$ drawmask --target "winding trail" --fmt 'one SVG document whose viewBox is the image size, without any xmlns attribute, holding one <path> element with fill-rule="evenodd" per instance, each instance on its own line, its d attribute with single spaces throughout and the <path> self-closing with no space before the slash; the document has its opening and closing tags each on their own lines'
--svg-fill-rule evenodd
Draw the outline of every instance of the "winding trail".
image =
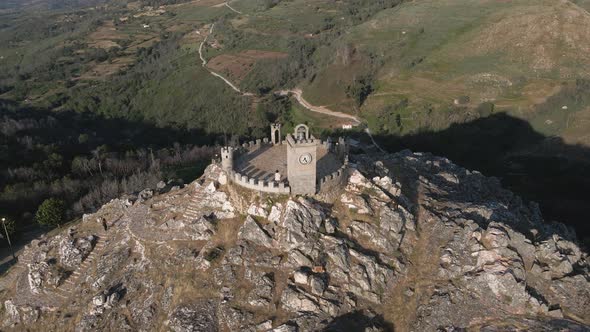
<svg viewBox="0 0 590 332">
<path fill-rule="evenodd" d="M 372 135 L 368 126 L 364 129 L 364 132 L 368 135 L 372 142 L 374 146 L 378 149 L 383 153 L 386 154 L 387 152 L 378 145 L 374 139 Z"/>
<path fill-rule="evenodd" d="M 300 104 L 307 109 L 311 111 L 331 116 L 348 119 L 354 121 L 354 126 L 357 126 L 361 124 L 361 121 L 356 117 L 352 115 L 340 112 L 330 110 L 324 106 L 315 106 L 310 103 L 303 98 L 302 93 L 302 89 L 297 88 L 290 90 L 283 90 L 276 92 L 280 95 L 288 95 L 290 92 Z"/>
<path fill-rule="evenodd" d="M 202 63 L 202 66 L 205 67 L 207 63 L 206 59 L 203 57 L 202 52 L 203 47 L 207 40 L 210 34 L 211 35 L 213 31 L 213 29 L 215 24 L 213 23 L 210 28 L 209 31 L 208 35 L 205 38 L 201 43 L 199 46 L 198 52 Z"/>
<path fill-rule="evenodd" d="M 278 94 L 283 95 L 288 95 L 290 92 L 300 104 L 308 110 L 314 112 L 335 117 L 343 118 L 348 119 L 354 121 L 353 126 L 358 126 L 363 123 L 355 116 L 345 113 L 341 112 L 333 111 L 329 109 L 324 106 L 315 106 L 310 103 L 303 98 L 301 89 L 296 88 L 291 90 L 284 90 L 278 91 Z M 383 153 L 388 153 L 378 145 L 374 139 L 368 127 L 364 127 L 364 132 L 368 135 L 371 140 L 373 145 Z"/>
<path fill-rule="evenodd" d="M 302 90 L 299 88 L 288 90 L 282 90 L 275 92 L 280 95 L 287 95 L 292 94 L 298 102 L 300 104 L 309 111 L 331 116 L 354 121 L 353 126 L 358 126 L 363 123 L 360 119 L 353 115 L 341 112 L 334 111 L 329 109 L 324 106 L 317 106 L 313 105 L 304 99 L 302 95 Z M 247 92 L 243 92 L 229 80 L 222 76 L 222 75 L 211 70 L 207 66 L 207 61 L 203 55 L 203 48 L 209 37 L 213 32 L 215 24 L 212 24 L 208 34 L 199 46 L 198 53 L 203 67 L 212 75 L 222 80 L 235 91 L 244 96 L 253 96 L 254 94 Z M 379 146 L 374 139 L 368 127 L 364 127 L 364 131 L 369 137 L 375 147 L 383 153 L 387 152 Z M 227 7 L 240 14 L 240 12 L 235 10 L 226 2 L 225 4 Z"/>
<path fill-rule="evenodd" d="M 224 5 L 228 8 L 236 13 L 240 14 L 244 14 L 243 13 L 235 9 L 229 5 L 229 2 L 225 2 Z"/>
<path fill-rule="evenodd" d="M 204 57 L 202 51 L 203 53 L 203 49 L 204 45 L 207 41 L 209 36 L 212 34 L 215 24 L 213 23 L 210 28 L 208 34 L 205 38 L 201 43 L 198 50 L 199 56 L 202 63 L 202 67 L 203 67 L 211 74 L 216 77 L 217 77 L 222 80 L 235 91 L 245 96 L 250 96 L 254 94 L 242 92 L 240 89 L 222 75 L 211 70 L 205 65 L 207 65 L 207 61 Z"/>
</svg>

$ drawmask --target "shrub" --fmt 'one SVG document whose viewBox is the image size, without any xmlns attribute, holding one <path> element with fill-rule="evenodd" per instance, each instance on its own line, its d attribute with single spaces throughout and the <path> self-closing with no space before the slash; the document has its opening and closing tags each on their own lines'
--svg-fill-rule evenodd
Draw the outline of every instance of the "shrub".
<svg viewBox="0 0 590 332">
<path fill-rule="evenodd" d="M 35 218 L 38 223 L 42 225 L 55 226 L 59 226 L 61 223 L 64 215 L 65 209 L 65 204 L 63 200 L 53 198 L 49 198 L 42 202 L 37 211 Z"/>
</svg>

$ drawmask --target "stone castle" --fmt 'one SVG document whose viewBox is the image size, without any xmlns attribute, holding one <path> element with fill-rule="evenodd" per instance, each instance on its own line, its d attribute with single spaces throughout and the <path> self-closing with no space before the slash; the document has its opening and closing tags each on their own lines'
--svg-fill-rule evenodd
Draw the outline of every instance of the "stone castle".
<svg viewBox="0 0 590 332">
<path fill-rule="evenodd" d="M 240 146 L 226 146 L 221 149 L 221 165 L 228 181 L 245 188 L 262 192 L 281 194 L 306 195 L 311 195 L 327 191 L 343 184 L 347 173 L 349 145 L 344 138 L 340 138 L 335 142 L 330 139 L 323 141 L 318 139 L 311 135 L 308 126 L 301 124 L 297 125 L 292 134 L 287 134 L 284 140 L 281 132 L 282 124 L 271 124 L 271 137 L 245 143 Z"/>
</svg>

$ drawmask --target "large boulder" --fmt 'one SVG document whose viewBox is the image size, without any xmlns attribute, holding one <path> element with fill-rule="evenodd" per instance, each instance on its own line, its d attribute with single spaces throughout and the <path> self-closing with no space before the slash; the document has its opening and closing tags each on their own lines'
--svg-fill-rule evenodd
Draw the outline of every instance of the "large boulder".
<svg viewBox="0 0 590 332">
<path fill-rule="evenodd" d="M 277 237 L 281 248 L 288 251 L 300 247 L 313 244 L 317 239 L 322 222 L 325 218 L 323 211 L 306 199 L 300 198 L 298 202 L 291 200 L 287 201 L 284 215 L 278 226 L 282 227 Z"/>
<path fill-rule="evenodd" d="M 80 237 L 72 239 L 70 238 L 63 238 L 59 245 L 59 252 L 60 262 L 63 267 L 70 269 L 74 269 L 79 266 L 82 262 L 90 253 L 94 247 L 97 240 L 95 236 L 90 235 L 85 237 Z"/>
<path fill-rule="evenodd" d="M 240 229 L 238 233 L 238 238 L 244 240 L 252 242 L 252 243 L 266 247 L 271 247 L 273 243 L 273 238 L 264 231 L 252 216 L 248 215 L 244 223 Z"/>
</svg>

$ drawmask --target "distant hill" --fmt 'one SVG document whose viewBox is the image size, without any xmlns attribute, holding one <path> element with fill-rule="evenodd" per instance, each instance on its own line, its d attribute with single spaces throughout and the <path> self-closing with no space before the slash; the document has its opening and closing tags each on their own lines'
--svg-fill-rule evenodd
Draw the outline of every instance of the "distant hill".
<svg viewBox="0 0 590 332">
<path fill-rule="evenodd" d="M 63 9 L 68 10 L 99 5 L 109 2 L 109 0 L 8 0 L 0 2 L 0 11 L 3 10 L 58 10 Z"/>
</svg>

